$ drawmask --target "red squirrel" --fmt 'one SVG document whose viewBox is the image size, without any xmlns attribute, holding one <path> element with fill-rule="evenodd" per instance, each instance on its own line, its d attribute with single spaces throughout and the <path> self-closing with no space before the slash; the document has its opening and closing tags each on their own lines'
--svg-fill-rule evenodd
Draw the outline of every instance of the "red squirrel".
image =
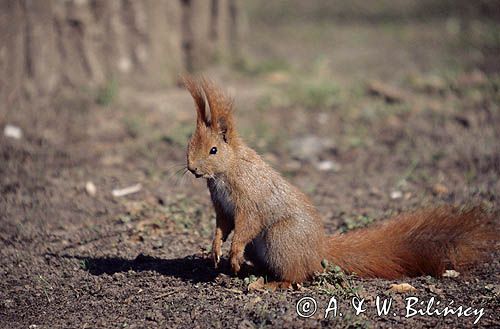
<svg viewBox="0 0 500 329">
<path fill-rule="evenodd" d="M 399 215 L 378 225 L 341 234 L 329 236 L 325 232 L 318 212 L 305 195 L 264 162 L 258 154 L 244 143 L 237 133 L 233 116 L 233 101 L 209 80 L 184 77 L 184 84 L 194 99 L 197 115 L 195 131 L 189 142 L 187 150 L 187 169 L 197 177 L 206 178 L 216 216 L 216 225 L 211 254 L 216 268 L 221 258 L 221 247 L 233 230 L 229 261 L 232 271 L 237 275 L 243 262 L 247 259 L 274 277 L 278 283 L 302 283 L 323 270 L 322 261 L 326 259 L 348 272 L 363 277 L 392 279 L 425 275 L 439 276 L 448 268 L 460 269 L 470 265 L 486 254 L 488 243 L 497 238 L 486 225 L 489 219 L 485 212 L 478 208 L 462 211 L 446 206 Z"/>
</svg>

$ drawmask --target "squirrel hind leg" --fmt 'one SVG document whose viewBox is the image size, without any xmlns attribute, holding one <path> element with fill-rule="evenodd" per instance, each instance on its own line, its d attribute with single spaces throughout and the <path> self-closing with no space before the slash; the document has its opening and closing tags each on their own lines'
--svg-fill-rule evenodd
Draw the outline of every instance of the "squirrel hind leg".
<svg viewBox="0 0 500 329">
<path fill-rule="evenodd" d="M 301 283 L 310 279 L 316 273 L 322 270 L 321 264 L 322 256 L 321 250 L 323 249 L 321 235 L 312 236 L 308 234 L 304 234 L 302 224 L 299 222 L 292 220 L 287 221 L 283 220 L 274 224 L 267 230 L 263 240 L 265 247 L 265 253 L 264 262 L 267 269 L 274 277 L 277 281 L 281 281 L 295 283 Z"/>
<path fill-rule="evenodd" d="M 272 281 L 264 284 L 264 289 L 271 291 L 282 290 L 287 290 L 293 287 L 292 283 L 288 281 Z"/>
</svg>

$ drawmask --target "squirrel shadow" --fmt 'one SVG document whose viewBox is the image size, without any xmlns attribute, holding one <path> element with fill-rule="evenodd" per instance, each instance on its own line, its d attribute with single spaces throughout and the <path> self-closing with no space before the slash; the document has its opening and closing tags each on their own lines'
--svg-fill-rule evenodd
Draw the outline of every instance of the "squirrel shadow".
<svg viewBox="0 0 500 329">
<path fill-rule="evenodd" d="M 127 259 L 119 257 L 94 257 L 51 254 L 50 255 L 57 258 L 64 258 L 77 259 L 81 261 L 81 267 L 92 275 L 113 274 L 121 272 L 127 272 L 131 270 L 135 272 L 152 271 L 159 273 L 166 276 L 171 276 L 195 283 L 212 281 L 221 273 L 229 274 L 225 265 L 220 270 L 213 267 L 211 260 L 197 255 L 193 255 L 182 258 L 168 259 L 163 259 L 146 255 L 141 253 L 134 259 Z"/>
</svg>

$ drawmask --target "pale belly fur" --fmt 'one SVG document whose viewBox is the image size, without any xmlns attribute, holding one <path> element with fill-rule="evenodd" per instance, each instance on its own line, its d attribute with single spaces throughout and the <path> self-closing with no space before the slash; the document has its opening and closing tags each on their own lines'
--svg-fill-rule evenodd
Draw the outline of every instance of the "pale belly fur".
<svg viewBox="0 0 500 329">
<path fill-rule="evenodd" d="M 234 205 L 229 191 L 223 180 L 214 180 L 210 186 L 213 198 L 217 200 L 218 204 L 223 208 L 224 213 L 230 217 L 234 219 Z M 251 242 L 252 256 L 255 257 L 258 262 L 262 264 L 265 264 L 267 249 L 265 238 L 265 231 L 258 236 Z"/>
</svg>

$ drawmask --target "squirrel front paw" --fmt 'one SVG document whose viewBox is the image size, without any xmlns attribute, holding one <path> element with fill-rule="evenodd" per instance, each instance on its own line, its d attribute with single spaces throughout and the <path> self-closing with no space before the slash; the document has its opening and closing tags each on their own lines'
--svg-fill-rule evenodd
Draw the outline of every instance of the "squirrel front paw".
<svg viewBox="0 0 500 329">
<path fill-rule="evenodd" d="M 244 261 L 244 257 L 242 252 L 240 253 L 231 253 L 230 260 L 231 267 L 232 271 L 235 275 L 240 271 L 241 265 L 242 265 Z"/>
<path fill-rule="evenodd" d="M 221 248 L 222 244 L 222 240 L 218 239 L 214 239 L 213 241 L 211 254 L 215 269 L 216 268 L 218 268 L 218 264 L 219 264 L 222 253 Z"/>
</svg>

